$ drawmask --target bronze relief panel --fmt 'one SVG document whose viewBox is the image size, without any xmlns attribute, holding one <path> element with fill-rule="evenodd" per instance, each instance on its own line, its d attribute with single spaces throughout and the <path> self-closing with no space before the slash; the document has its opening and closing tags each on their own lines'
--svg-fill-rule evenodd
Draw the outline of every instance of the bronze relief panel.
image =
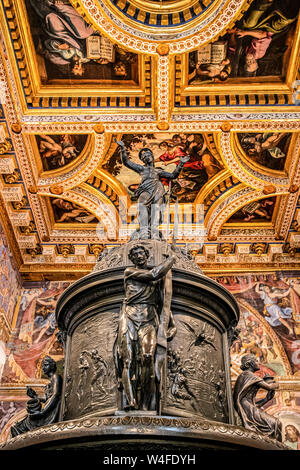
<svg viewBox="0 0 300 470">
<path fill-rule="evenodd" d="M 175 322 L 177 329 L 177 334 L 169 345 L 167 360 L 167 378 L 163 401 L 163 412 L 177 414 L 184 416 L 201 416 L 211 419 L 224 422 L 228 421 L 228 414 L 225 384 L 225 372 L 222 351 L 222 340 L 221 333 L 211 324 L 195 316 L 189 316 L 181 314 L 175 314 Z"/>
<path fill-rule="evenodd" d="M 65 403 L 64 419 L 70 419 L 92 413 L 109 414 L 116 409 L 117 397 L 117 382 L 116 378 L 113 354 L 113 350 L 116 334 L 118 314 L 112 312 L 108 312 L 88 319 L 76 329 L 72 337 L 68 374 L 66 378 Z"/>
</svg>

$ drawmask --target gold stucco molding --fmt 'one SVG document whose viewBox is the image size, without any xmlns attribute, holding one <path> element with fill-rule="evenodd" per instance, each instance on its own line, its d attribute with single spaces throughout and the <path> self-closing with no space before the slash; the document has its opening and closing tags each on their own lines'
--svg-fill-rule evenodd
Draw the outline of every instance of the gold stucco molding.
<svg viewBox="0 0 300 470">
<path fill-rule="evenodd" d="M 73 7 L 77 9 L 87 22 L 91 24 L 95 29 L 99 30 L 113 41 L 118 43 L 125 47 L 141 53 L 157 54 L 157 46 L 160 42 L 164 43 L 168 40 L 169 50 L 170 54 L 187 52 L 196 48 L 218 37 L 222 32 L 231 27 L 236 20 L 240 17 L 243 12 L 249 8 L 251 1 L 245 0 L 215 0 L 207 11 L 205 15 L 201 15 L 193 21 L 188 21 L 184 25 L 173 27 L 169 32 L 162 28 L 158 27 L 152 28 L 151 24 L 145 25 L 140 22 L 134 22 L 133 27 L 129 18 L 124 16 L 118 9 L 114 7 L 113 3 L 106 0 L 70 0 Z"/>
</svg>

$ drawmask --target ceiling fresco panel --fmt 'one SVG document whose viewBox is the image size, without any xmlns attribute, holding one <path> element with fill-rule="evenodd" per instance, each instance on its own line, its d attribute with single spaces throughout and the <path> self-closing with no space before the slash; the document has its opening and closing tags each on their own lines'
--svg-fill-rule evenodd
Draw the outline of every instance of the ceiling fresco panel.
<svg viewBox="0 0 300 470">
<path fill-rule="evenodd" d="M 44 110 L 46 113 L 55 108 L 58 113 L 61 108 L 68 110 L 75 108 L 108 110 L 112 108 L 151 108 L 152 95 L 151 72 L 151 58 L 134 53 L 120 46 L 89 26 L 69 1 L 46 1 L 22 0 L 4 2 L 3 30 L 12 40 L 13 50 L 8 49 L 14 67 L 17 88 L 21 98 L 23 108 Z"/>
<path fill-rule="evenodd" d="M 208 44 L 191 53 L 189 57 L 189 83 L 200 84 L 229 82 L 227 83 L 238 83 L 249 82 L 249 78 L 256 78 L 249 83 L 258 83 L 261 77 L 268 77 L 268 81 L 278 78 L 285 79 L 291 52 L 299 7 L 298 3 L 293 1 L 279 0 L 275 2 L 267 0 L 255 0 L 241 19 L 236 22 L 234 26 L 216 41 Z"/>
<path fill-rule="evenodd" d="M 141 149 L 146 147 L 151 149 L 153 153 L 156 166 L 168 172 L 172 172 L 177 166 L 181 157 L 189 155 L 189 161 L 185 163 L 181 174 L 177 181 L 172 184 L 171 193 L 173 199 L 178 198 L 178 201 L 183 203 L 194 202 L 200 190 L 224 168 L 220 156 L 216 152 L 212 136 L 201 134 L 192 134 L 182 133 L 178 134 L 164 133 L 157 133 L 155 134 L 125 134 L 122 138 L 132 159 L 135 163 L 139 163 L 139 153 Z M 116 144 L 113 143 L 111 155 L 107 161 L 103 164 L 103 168 L 118 179 L 127 189 L 134 200 L 134 193 L 138 185 L 139 177 L 122 165 L 120 154 Z M 168 182 L 164 181 L 167 188 Z"/>
<path fill-rule="evenodd" d="M 26 0 L 25 3 L 38 64 L 38 68 L 42 85 L 53 84 L 59 84 L 63 86 L 75 85 L 80 79 L 80 84 L 106 85 L 104 84 L 122 86 L 123 84 L 138 85 L 138 56 L 117 47 L 106 37 L 102 36 L 89 25 L 84 20 L 68 1 L 52 2 L 33 0 Z"/>
</svg>

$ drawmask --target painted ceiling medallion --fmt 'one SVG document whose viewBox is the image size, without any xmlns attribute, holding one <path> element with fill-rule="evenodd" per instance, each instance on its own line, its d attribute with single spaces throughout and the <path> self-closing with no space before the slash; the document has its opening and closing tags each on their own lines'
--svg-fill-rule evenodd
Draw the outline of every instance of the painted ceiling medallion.
<svg viewBox="0 0 300 470">
<path fill-rule="evenodd" d="M 122 14 L 138 23 L 158 28 L 161 27 L 166 28 L 170 28 L 174 26 L 180 26 L 190 22 L 201 16 L 207 16 L 208 10 L 211 10 L 218 5 L 223 2 L 219 0 L 194 0 L 188 1 L 184 0 L 178 1 L 150 1 L 132 0 L 124 2 L 123 0 L 109 0 L 110 3 L 116 7 Z"/>
<path fill-rule="evenodd" d="M 192 35 L 196 35 L 210 29 L 213 25 L 214 34 L 218 34 L 224 25 L 223 18 L 224 13 L 228 22 L 232 20 L 240 13 L 242 7 L 247 8 L 250 4 L 244 0 L 172 0 L 71 0 L 72 5 L 80 11 L 93 24 L 105 29 L 106 21 L 111 22 L 118 28 L 132 36 L 149 41 L 179 40 Z"/>
</svg>

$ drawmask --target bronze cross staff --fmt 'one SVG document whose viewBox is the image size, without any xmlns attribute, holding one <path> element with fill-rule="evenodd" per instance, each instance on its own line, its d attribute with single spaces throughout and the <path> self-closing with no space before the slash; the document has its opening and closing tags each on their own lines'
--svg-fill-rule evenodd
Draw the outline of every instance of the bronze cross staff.
<svg viewBox="0 0 300 470">
<path fill-rule="evenodd" d="M 161 378 L 162 372 L 162 368 L 165 362 L 167 349 L 168 327 L 170 322 L 171 312 L 172 288 L 172 270 L 170 269 L 167 273 L 164 279 L 164 283 L 163 290 L 164 288 L 163 304 L 160 316 L 160 323 L 158 331 L 157 340 L 157 348 L 155 366 L 156 376 L 159 383 L 158 389 L 159 393 L 159 414 L 161 414 L 161 398 L 162 382 Z M 166 248 L 167 253 L 169 230 L 170 202 L 171 186 L 171 182 L 169 182 L 168 200 L 167 219 Z M 172 332 L 172 337 L 176 334 L 176 327 L 173 327 Z M 174 225 L 172 247 L 174 243 L 175 227 Z M 178 203 L 177 205 L 177 212 L 178 210 Z"/>
</svg>

